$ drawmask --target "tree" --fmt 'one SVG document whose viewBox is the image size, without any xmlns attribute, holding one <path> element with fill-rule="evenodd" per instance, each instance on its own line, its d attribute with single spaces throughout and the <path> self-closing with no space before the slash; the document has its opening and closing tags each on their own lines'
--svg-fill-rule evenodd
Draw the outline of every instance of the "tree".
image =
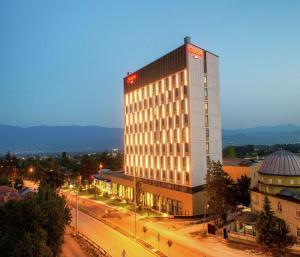
<svg viewBox="0 0 300 257">
<path fill-rule="evenodd" d="M 43 172 L 42 173 L 40 183 L 40 187 L 48 186 L 53 189 L 56 190 L 58 190 L 64 183 L 65 178 L 64 174 L 60 171 L 56 170 L 48 170 Z"/>
<path fill-rule="evenodd" d="M 66 200 L 58 195 L 52 188 L 46 186 L 40 188 L 38 194 L 33 194 L 20 201 L 9 201 L 0 207 L 0 248 L 1 256 L 12 257 L 54 257 L 58 256 L 60 251 L 63 240 L 63 237 L 66 225 L 69 224 L 71 218 L 69 209 L 66 205 Z"/>
<path fill-rule="evenodd" d="M 227 173 L 222 169 L 222 165 L 219 161 L 217 162 L 211 161 L 208 170 L 207 174 L 206 179 L 205 191 L 209 199 L 209 211 L 216 216 L 215 224 L 220 225 L 226 222 L 228 210 L 229 211 L 234 208 L 235 204 L 234 199 L 234 192 L 232 186 L 233 182 Z"/>
<path fill-rule="evenodd" d="M 228 146 L 226 150 L 226 157 L 230 158 L 234 158 L 237 157 L 236 151 L 234 146 Z"/>
<path fill-rule="evenodd" d="M 261 244 L 266 248 L 274 253 L 275 255 L 280 254 L 280 256 L 287 252 L 287 248 L 295 243 L 295 236 L 290 235 L 290 231 L 284 220 L 276 217 L 273 212 L 267 195 L 265 195 L 264 202 L 263 211 L 260 212 L 259 217 L 257 223 L 257 230 L 258 234 L 257 237 L 257 241 Z"/>
<path fill-rule="evenodd" d="M 84 155 L 81 160 L 80 169 L 80 174 L 84 177 L 82 178 L 87 179 L 91 176 L 90 175 L 97 173 L 97 172 L 99 168 L 99 163 L 96 158 L 92 157 L 94 156 Z"/>
<path fill-rule="evenodd" d="M 239 204 L 241 204 L 245 206 L 249 206 L 250 204 L 250 189 L 251 179 L 245 175 L 242 175 L 237 181 L 237 182 L 234 186 L 234 190 L 235 202 Z"/>
</svg>

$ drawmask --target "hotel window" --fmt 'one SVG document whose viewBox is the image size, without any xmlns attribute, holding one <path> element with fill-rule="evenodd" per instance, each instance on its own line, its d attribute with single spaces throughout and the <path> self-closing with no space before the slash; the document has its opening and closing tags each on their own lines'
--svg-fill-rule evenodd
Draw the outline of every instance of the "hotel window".
<svg viewBox="0 0 300 257">
<path fill-rule="evenodd" d="M 177 115 L 175 119 L 176 123 L 176 127 L 179 127 L 179 116 Z"/>
<path fill-rule="evenodd" d="M 173 121 L 172 117 L 169 117 L 169 123 L 168 121 L 169 125 L 169 128 L 173 128 Z"/>
<path fill-rule="evenodd" d="M 290 181 L 291 186 L 292 185 L 294 184 L 294 180 L 292 178 Z"/>
<path fill-rule="evenodd" d="M 179 89 L 177 88 L 175 88 L 175 99 L 178 99 L 179 95 Z"/>
<path fill-rule="evenodd" d="M 173 171 L 171 171 L 170 170 L 169 175 L 170 180 L 173 180 Z"/>
<path fill-rule="evenodd" d="M 205 126 L 208 127 L 209 123 L 208 115 L 205 115 Z"/>
<path fill-rule="evenodd" d="M 180 84 L 184 84 L 184 73 L 182 70 L 180 73 Z"/>
<path fill-rule="evenodd" d="M 206 128 L 206 137 L 208 140 L 209 136 L 209 130 L 210 129 Z"/>
<path fill-rule="evenodd" d="M 176 147 L 177 149 L 177 155 L 180 155 L 180 144 L 178 142 Z"/>
<path fill-rule="evenodd" d="M 184 114 L 184 125 L 187 126 L 188 124 L 188 115 L 186 114 Z"/>
<path fill-rule="evenodd" d="M 282 180 L 280 179 L 278 179 L 278 184 L 281 184 L 282 182 Z"/>
<path fill-rule="evenodd" d="M 206 100 L 208 96 L 208 89 L 206 88 L 204 88 L 204 94 Z"/>
<path fill-rule="evenodd" d="M 186 182 L 189 183 L 189 173 L 188 172 L 184 173 L 186 174 Z"/>
<path fill-rule="evenodd" d="M 169 78 L 165 78 L 165 83 L 166 91 L 169 87 Z"/>
<path fill-rule="evenodd" d="M 188 89 L 186 85 L 183 87 L 183 93 L 185 98 L 186 98 L 188 93 Z"/>
<path fill-rule="evenodd" d="M 208 155 L 209 151 L 209 144 L 210 143 L 206 142 L 206 152 Z"/>
<path fill-rule="evenodd" d="M 161 94 L 161 104 L 164 104 L 165 100 L 164 102 L 165 98 L 164 99 L 165 95 L 163 94 Z"/>
<path fill-rule="evenodd" d="M 277 210 L 278 212 L 282 212 L 282 206 L 280 202 L 278 202 L 277 205 Z"/>
<path fill-rule="evenodd" d="M 189 147 L 188 143 L 185 143 L 185 154 L 188 154 L 189 152 Z"/>
<path fill-rule="evenodd" d="M 296 235 L 299 240 L 300 238 L 300 228 L 297 228 L 297 230 Z"/>
<path fill-rule="evenodd" d="M 168 101 L 171 102 L 172 100 L 172 92 L 170 89 L 168 92 Z"/>
<path fill-rule="evenodd" d="M 272 178 L 269 178 L 269 183 L 272 184 Z"/>
<path fill-rule="evenodd" d="M 181 176 L 180 177 L 180 172 L 177 172 L 177 181 L 180 182 Z"/>
<path fill-rule="evenodd" d="M 183 169 L 186 169 L 186 165 L 187 161 L 186 162 L 187 158 L 188 157 L 183 157 L 182 162 Z"/>
<path fill-rule="evenodd" d="M 175 86 L 176 84 L 176 75 L 173 75 L 172 78 L 172 86 Z"/>
<path fill-rule="evenodd" d="M 205 75 L 204 78 L 204 84 L 207 84 L 207 75 Z"/>
<path fill-rule="evenodd" d="M 205 112 L 207 115 L 208 111 L 208 103 L 206 101 L 205 106 Z"/>
</svg>

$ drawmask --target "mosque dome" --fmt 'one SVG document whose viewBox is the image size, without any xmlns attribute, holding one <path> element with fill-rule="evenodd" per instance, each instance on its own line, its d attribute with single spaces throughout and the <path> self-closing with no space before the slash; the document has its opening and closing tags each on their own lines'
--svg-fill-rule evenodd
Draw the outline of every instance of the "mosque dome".
<svg viewBox="0 0 300 257">
<path fill-rule="evenodd" d="M 264 175 L 287 176 L 300 176 L 300 157 L 297 155 L 293 153 L 288 151 L 282 150 L 283 151 L 278 151 L 266 157 L 259 171 L 259 173 Z"/>
</svg>

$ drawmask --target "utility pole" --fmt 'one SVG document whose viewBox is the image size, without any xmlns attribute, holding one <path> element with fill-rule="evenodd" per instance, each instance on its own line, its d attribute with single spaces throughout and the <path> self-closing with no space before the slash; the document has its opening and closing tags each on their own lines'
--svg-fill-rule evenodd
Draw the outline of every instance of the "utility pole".
<svg viewBox="0 0 300 257">
<path fill-rule="evenodd" d="M 77 187 L 76 200 L 76 236 L 78 236 L 78 197 L 79 191 L 81 184 L 81 176 L 79 176 L 77 181 L 78 189 Z"/>
<path fill-rule="evenodd" d="M 137 216 L 136 212 L 137 202 L 137 196 L 136 187 L 137 189 L 136 184 L 136 168 L 135 166 L 134 173 L 134 204 L 135 220 L 135 239 L 137 239 Z"/>
</svg>

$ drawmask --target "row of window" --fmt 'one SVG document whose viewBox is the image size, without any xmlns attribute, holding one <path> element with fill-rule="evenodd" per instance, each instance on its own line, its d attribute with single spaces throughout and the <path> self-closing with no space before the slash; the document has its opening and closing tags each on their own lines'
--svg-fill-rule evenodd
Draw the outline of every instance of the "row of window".
<svg viewBox="0 0 300 257">
<path fill-rule="evenodd" d="M 128 174 L 132 176 L 134 176 L 134 170 L 136 170 L 136 176 L 143 178 L 147 178 L 152 179 L 165 181 L 179 183 L 177 184 L 184 183 L 188 184 L 190 181 L 190 174 L 187 172 L 182 171 L 182 172 L 172 170 L 168 170 L 162 169 L 164 170 L 159 170 L 151 168 L 132 168 L 128 165 L 126 168 L 126 174 Z"/>
<path fill-rule="evenodd" d="M 273 183 L 273 178 L 269 178 L 264 182 L 271 184 Z M 290 185 L 294 185 L 295 182 L 294 179 L 290 179 L 289 182 Z M 280 179 L 275 180 L 274 178 L 276 184 L 277 181 L 278 184 L 282 184 L 282 179 L 278 178 Z M 260 179 L 263 183 L 264 181 L 264 177 L 262 176 L 261 175 Z"/>
<path fill-rule="evenodd" d="M 166 157 L 167 156 L 139 156 L 139 157 L 131 155 L 127 155 L 125 159 L 125 167 L 134 169 L 135 167 L 140 168 L 167 169 L 184 170 L 189 171 L 189 157 L 170 156 Z"/>
<path fill-rule="evenodd" d="M 134 91 L 129 93 L 125 95 L 125 106 L 131 105 L 131 104 L 139 102 L 157 95 L 172 91 L 174 89 L 179 88 L 179 86 L 183 86 L 187 84 L 186 71 L 187 70 L 185 70 L 178 73 L 172 75 L 161 80 Z"/>
<path fill-rule="evenodd" d="M 187 143 L 171 143 L 167 144 L 159 144 L 153 145 L 127 146 L 125 147 L 126 155 L 137 155 L 135 154 L 142 155 L 153 155 L 162 156 L 167 155 L 188 156 L 189 154 L 189 144 Z"/>
<path fill-rule="evenodd" d="M 185 100 L 178 101 L 157 107 L 156 107 L 146 110 L 134 112 L 129 113 L 125 115 L 125 124 L 127 125 L 135 123 L 141 123 L 150 121 L 154 120 L 158 118 L 162 118 L 171 117 L 175 115 L 183 114 L 187 114 L 188 112 L 188 104 L 187 99 L 183 99 Z M 207 112 L 208 105 L 205 106 L 205 107 L 206 114 Z"/>
<path fill-rule="evenodd" d="M 180 128 L 184 128 L 188 127 L 189 123 L 189 119 L 188 114 L 183 114 L 181 115 L 177 115 L 172 117 L 164 118 L 158 118 L 152 121 L 136 124 L 125 125 L 125 133 L 128 134 L 132 134 L 149 132 L 154 130 L 155 131 L 170 129 Z M 208 123 L 208 118 L 207 121 Z"/>
<path fill-rule="evenodd" d="M 138 111 L 150 109 L 157 106 L 161 106 L 167 104 L 171 104 L 177 101 L 186 99 L 188 96 L 188 90 L 187 85 L 185 85 L 178 88 L 176 88 L 172 90 L 167 91 L 164 93 L 135 102 L 131 104 L 125 104 L 125 114 L 129 113 L 138 112 Z M 126 97 L 128 95 L 125 95 L 125 99 Z"/>
</svg>

